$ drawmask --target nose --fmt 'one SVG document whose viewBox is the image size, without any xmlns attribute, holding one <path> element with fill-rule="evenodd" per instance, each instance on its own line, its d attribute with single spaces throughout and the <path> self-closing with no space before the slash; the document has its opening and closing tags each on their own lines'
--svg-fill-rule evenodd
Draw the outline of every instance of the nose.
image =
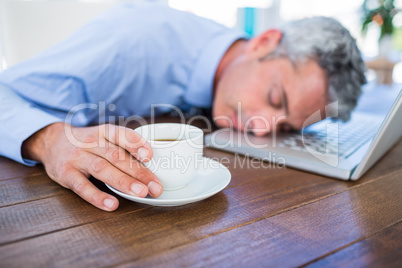
<svg viewBox="0 0 402 268">
<path fill-rule="evenodd" d="M 249 125 L 247 129 L 257 136 L 263 136 L 271 132 L 272 131 L 271 124 L 265 117 L 259 116 L 253 116 L 251 117 L 250 118 Z"/>
<path fill-rule="evenodd" d="M 250 123 L 247 129 L 257 136 L 262 136 L 275 131 L 279 130 L 280 126 L 286 119 L 286 115 L 282 114 L 274 114 L 270 113 L 271 115 L 272 116 L 267 116 L 255 115 L 250 117 L 249 119 Z"/>
</svg>

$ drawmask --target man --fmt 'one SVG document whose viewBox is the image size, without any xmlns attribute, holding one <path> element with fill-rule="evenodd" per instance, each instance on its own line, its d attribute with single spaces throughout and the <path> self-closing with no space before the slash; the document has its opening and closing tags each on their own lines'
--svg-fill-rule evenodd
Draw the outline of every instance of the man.
<svg viewBox="0 0 402 268">
<path fill-rule="evenodd" d="M 240 33 L 194 15 L 161 6 L 138 4 L 126 4 L 114 8 L 98 17 L 64 41 L 32 59 L 0 74 L 0 154 L 28 165 L 43 163 L 50 178 L 63 186 L 72 190 L 88 202 L 103 210 L 112 211 L 118 207 L 118 200 L 113 196 L 102 192 L 87 180 L 91 175 L 125 193 L 143 197 L 148 195 L 158 197 L 164 189 L 158 178 L 142 165 L 130 165 L 130 155 L 141 161 L 148 161 L 152 156 L 152 150 L 147 142 L 131 129 L 105 124 L 92 127 L 86 126 L 105 122 L 112 116 L 150 115 L 151 104 L 168 104 L 176 106 L 185 111 L 192 107 L 211 108 L 216 124 L 221 127 L 229 126 L 237 115 L 245 119 L 235 128 L 263 135 L 275 129 L 300 129 L 308 116 L 318 110 L 323 111 L 326 104 L 335 100 L 339 101 L 339 116 L 345 120 L 356 104 L 364 78 L 364 66 L 354 40 L 346 29 L 331 18 L 312 18 L 291 23 L 280 30 L 271 29 L 249 40 Z M 157 113 L 169 112 L 169 108 L 160 108 Z"/>
</svg>

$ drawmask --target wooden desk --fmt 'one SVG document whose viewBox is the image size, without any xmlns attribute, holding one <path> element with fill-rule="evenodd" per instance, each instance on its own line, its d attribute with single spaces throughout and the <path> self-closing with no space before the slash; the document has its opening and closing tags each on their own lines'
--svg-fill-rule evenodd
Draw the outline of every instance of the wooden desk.
<svg viewBox="0 0 402 268">
<path fill-rule="evenodd" d="M 52 267 L 56 266 L 81 267 L 115 266 L 124 267 L 176 267 L 180 266 L 203 267 L 285 267 L 307 265 L 312 267 L 333 266 L 355 266 L 400 267 L 402 256 L 402 140 L 397 145 L 358 182 L 347 182 L 328 178 L 288 168 L 269 168 L 267 164 L 254 164 L 254 168 L 248 167 L 251 160 L 228 153 L 205 148 L 205 156 L 232 160 L 224 163 L 232 172 L 232 181 L 226 189 L 209 199 L 181 207 L 163 208 L 139 204 L 120 198 L 120 208 L 114 212 L 104 212 L 90 205 L 70 191 L 51 181 L 41 166 L 27 167 L 0 156 L 0 267 Z M 94 182 L 103 190 L 108 191 L 102 183 Z M 246 160 L 243 168 L 239 168 L 239 161 Z"/>
</svg>

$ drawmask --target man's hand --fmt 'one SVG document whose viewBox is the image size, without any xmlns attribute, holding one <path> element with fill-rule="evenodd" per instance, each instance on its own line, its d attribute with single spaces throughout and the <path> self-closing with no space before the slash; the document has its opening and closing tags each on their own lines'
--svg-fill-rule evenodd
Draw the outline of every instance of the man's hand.
<svg viewBox="0 0 402 268">
<path fill-rule="evenodd" d="M 118 208 L 118 200 L 113 196 L 101 191 L 88 180 L 91 175 L 124 193 L 137 196 L 144 197 L 148 194 L 153 197 L 158 197 L 163 191 L 162 186 L 157 177 L 139 161 L 147 162 L 152 158 L 152 149 L 145 139 L 133 130 L 123 127 L 111 125 L 104 125 L 93 127 L 78 128 L 64 123 L 54 123 L 37 132 L 24 142 L 22 148 L 22 157 L 42 162 L 50 178 L 61 185 L 72 190 L 88 202 L 103 210 L 112 211 Z"/>
</svg>

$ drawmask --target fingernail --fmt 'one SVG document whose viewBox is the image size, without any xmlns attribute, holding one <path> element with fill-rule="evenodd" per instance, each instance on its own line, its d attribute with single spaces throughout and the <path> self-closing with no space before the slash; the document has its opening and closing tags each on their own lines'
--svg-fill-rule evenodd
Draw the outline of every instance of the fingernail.
<svg viewBox="0 0 402 268">
<path fill-rule="evenodd" d="M 143 147 L 142 147 L 138 150 L 138 154 L 141 159 L 142 160 L 143 160 L 147 159 L 149 151 L 149 150 Z"/>
<path fill-rule="evenodd" d="M 103 203 L 106 207 L 110 209 L 112 208 L 114 204 L 114 200 L 110 199 L 105 199 Z"/>
<path fill-rule="evenodd" d="M 145 186 L 141 184 L 135 183 L 134 182 L 131 186 L 131 189 L 135 195 L 136 194 L 138 197 L 142 191 L 143 190 Z"/>
<path fill-rule="evenodd" d="M 162 190 L 162 186 L 160 184 L 153 181 L 152 181 L 148 184 L 148 188 L 151 193 L 156 196 L 158 196 Z"/>
</svg>

